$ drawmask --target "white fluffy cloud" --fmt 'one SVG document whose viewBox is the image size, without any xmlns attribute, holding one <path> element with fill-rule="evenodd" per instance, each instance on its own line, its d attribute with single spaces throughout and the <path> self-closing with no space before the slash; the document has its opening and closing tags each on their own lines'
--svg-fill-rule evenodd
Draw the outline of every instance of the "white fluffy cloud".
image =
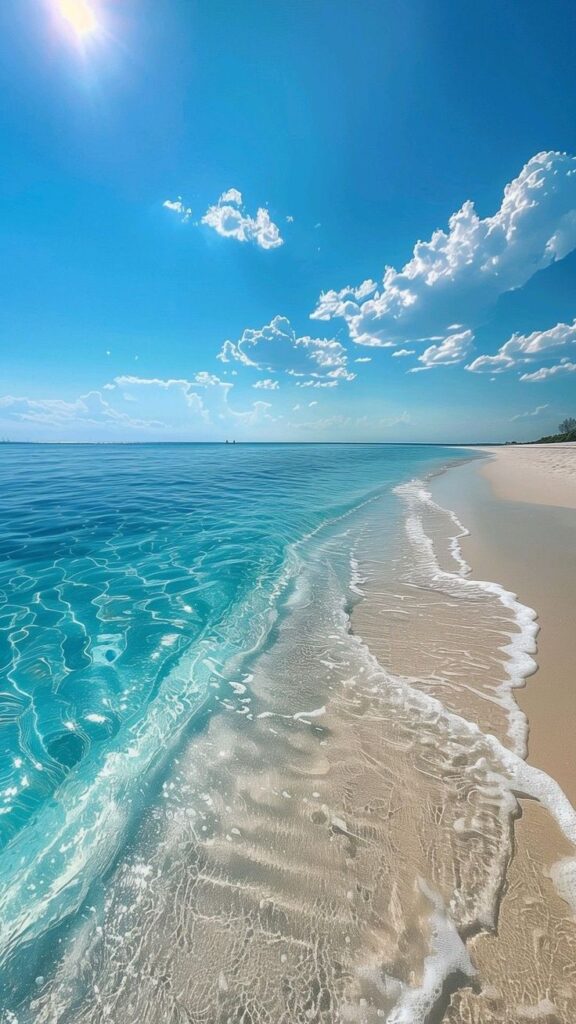
<svg viewBox="0 0 576 1024">
<path fill-rule="evenodd" d="M 272 407 L 269 402 L 255 401 L 245 409 L 238 409 L 230 404 L 230 394 L 234 387 L 233 383 L 223 380 L 215 374 L 205 371 L 199 371 L 190 378 L 144 378 L 133 376 L 117 376 L 112 383 L 124 393 L 131 390 L 145 393 L 145 403 L 148 408 L 159 402 L 168 423 L 173 425 L 175 421 L 181 426 L 190 426 L 190 413 L 197 430 L 203 431 L 219 425 L 233 427 L 252 426 L 275 419 L 269 411 Z"/>
<path fill-rule="evenodd" d="M 392 354 L 393 357 L 405 357 L 416 354 L 414 349 L 402 348 L 394 351 Z"/>
<path fill-rule="evenodd" d="M 526 382 L 541 382 L 559 376 L 576 372 L 576 363 L 571 361 L 567 358 L 561 360 L 559 364 L 554 365 L 550 367 L 543 367 L 536 371 L 521 375 L 520 380 Z"/>
<path fill-rule="evenodd" d="M 261 379 L 255 382 L 252 387 L 256 389 L 273 390 L 278 390 L 280 386 L 278 380 L 267 378 L 265 379 Z"/>
<path fill-rule="evenodd" d="M 263 207 L 259 207 L 254 218 L 245 212 L 242 195 L 237 189 L 231 188 L 223 193 L 215 204 L 210 206 L 202 218 L 201 223 L 213 228 L 218 234 L 224 237 L 234 238 L 241 242 L 251 242 L 264 249 L 272 249 L 281 246 L 284 241 L 281 236 L 278 226 L 272 222 L 268 210 Z"/>
<path fill-rule="evenodd" d="M 239 206 L 243 205 L 243 200 L 242 193 L 238 189 L 232 188 L 221 194 L 219 201 L 220 204 L 227 203 L 232 203 Z"/>
<path fill-rule="evenodd" d="M 569 346 L 576 345 L 576 318 L 572 324 L 559 323 L 546 331 L 535 331 L 527 335 L 513 334 L 509 340 L 504 343 L 495 355 L 481 355 L 466 368 L 473 372 L 480 372 L 499 373 L 529 362 L 533 362 L 536 357 L 544 358 L 562 348 Z"/>
<path fill-rule="evenodd" d="M 532 157 L 513 181 L 506 186 L 499 209 L 491 216 L 480 219 L 472 202 L 468 201 L 450 217 L 448 231 L 436 230 L 429 241 L 416 243 L 411 260 L 399 271 L 387 266 L 381 286 L 375 287 L 373 281 L 367 281 L 358 287 L 323 293 L 311 317 L 327 321 L 339 316 L 346 321 L 352 339 L 361 344 L 383 346 L 418 340 L 441 340 L 449 334 L 457 322 L 461 328 L 474 326 L 482 320 L 501 294 L 521 287 L 538 271 L 563 258 L 576 247 L 576 158 L 560 152 L 543 152 Z"/>
<path fill-rule="evenodd" d="M 443 365 L 455 365 L 461 363 L 468 354 L 473 343 L 474 335 L 470 330 L 461 332 L 450 335 L 440 343 L 428 347 L 419 357 L 419 361 L 423 366 L 413 368 L 407 372 L 413 373 Z"/>
<path fill-rule="evenodd" d="M 246 329 L 237 342 L 226 341 L 217 357 L 223 363 L 236 362 L 246 366 L 274 373 L 285 373 L 297 379 L 297 386 L 336 387 L 340 382 L 354 380 L 356 375 L 348 369 L 348 355 L 344 346 L 336 339 L 314 338 L 308 336 L 298 337 L 287 318 L 276 315 L 270 323 L 259 329 Z"/>
<path fill-rule="evenodd" d="M 192 215 L 192 209 L 184 204 L 182 197 L 178 196 L 177 200 L 165 200 L 162 205 L 165 208 L 172 212 L 176 213 L 184 223 L 188 222 Z"/>
</svg>

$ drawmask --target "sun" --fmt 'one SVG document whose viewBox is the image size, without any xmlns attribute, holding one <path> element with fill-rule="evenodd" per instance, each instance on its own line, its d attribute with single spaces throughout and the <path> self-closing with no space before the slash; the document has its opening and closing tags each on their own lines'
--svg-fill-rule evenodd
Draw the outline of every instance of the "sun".
<svg viewBox="0 0 576 1024">
<path fill-rule="evenodd" d="M 88 0 L 56 0 L 56 5 L 59 12 L 79 37 L 85 37 L 96 31 L 98 27 L 98 22 L 93 8 L 88 2 Z"/>
</svg>

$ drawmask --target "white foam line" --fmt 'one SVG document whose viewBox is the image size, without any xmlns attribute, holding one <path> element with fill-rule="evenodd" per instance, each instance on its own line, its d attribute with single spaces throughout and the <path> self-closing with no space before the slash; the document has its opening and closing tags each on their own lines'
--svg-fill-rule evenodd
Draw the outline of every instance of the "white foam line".
<svg viewBox="0 0 576 1024">
<path fill-rule="evenodd" d="M 418 881 L 420 889 L 432 905 L 433 909 L 429 919 L 432 935 L 432 951 L 424 960 L 423 976 L 420 985 L 414 988 L 404 985 L 400 997 L 388 1018 L 388 1024 L 415 1024 L 424 1021 L 441 996 L 444 983 L 452 974 L 461 973 L 470 978 L 476 973 L 466 947 L 447 913 L 442 897 L 428 886 L 421 877 Z"/>
<path fill-rule="evenodd" d="M 407 678 L 394 677 L 385 672 L 362 638 L 348 631 L 350 641 L 362 648 L 367 668 L 372 672 L 385 676 L 388 693 L 397 696 L 398 702 L 405 705 L 407 698 L 424 713 L 440 718 L 457 734 L 470 736 L 484 743 L 502 768 L 503 774 L 488 774 L 509 796 L 511 813 L 518 798 L 533 797 L 549 812 L 569 842 L 576 848 L 576 811 L 559 785 L 550 775 L 526 762 L 526 720 L 513 698 L 512 690 L 521 685 L 536 666 L 533 656 L 538 629 L 535 611 L 519 602 L 518 597 L 495 582 L 466 579 L 470 570 L 461 553 L 458 540 L 469 533 L 454 514 L 436 504 L 420 481 L 415 480 L 394 489 L 408 504 L 406 529 L 409 539 L 428 571 L 433 582 L 457 581 L 465 588 L 478 588 L 496 597 L 505 608 L 513 612 L 519 633 L 510 635 L 510 643 L 501 649 L 509 657 L 505 668 L 509 679 L 500 686 L 502 703 L 509 712 L 509 734 L 515 747 L 511 750 L 494 735 L 483 733 L 477 724 L 449 710 L 436 698 L 417 687 Z M 433 936 L 431 953 L 425 959 L 422 983 L 414 987 L 401 986 L 397 1002 L 388 1019 L 388 1024 L 423 1024 L 440 996 L 445 981 L 454 973 L 460 971 L 470 977 L 474 972 L 466 948 L 440 898 L 420 879 L 419 884 L 434 906 L 431 922 Z M 440 567 L 430 538 L 426 535 L 418 508 L 419 504 L 447 514 L 460 532 L 452 551 L 459 568 L 459 573 L 444 572 Z M 561 898 L 571 906 L 576 914 L 576 856 L 564 858 L 551 868 L 551 877 Z M 495 906 L 491 920 L 478 918 L 483 928 L 493 925 Z"/>
<path fill-rule="evenodd" d="M 294 720 L 298 721 L 304 719 L 308 719 L 320 717 L 326 713 L 326 705 L 321 707 L 310 711 L 305 711 L 297 712 L 292 716 Z"/>
<path fill-rule="evenodd" d="M 557 782 L 543 771 L 528 764 L 493 735 L 483 733 L 478 725 L 453 712 L 448 711 L 438 699 L 411 685 L 409 681 L 386 674 L 361 637 L 349 633 L 349 639 L 361 648 L 367 665 L 373 673 L 385 677 L 388 695 L 396 697 L 399 704 L 406 706 L 407 698 L 426 715 L 443 720 L 456 735 L 467 735 L 484 743 L 490 752 L 502 766 L 504 774 L 488 773 L 491 778 L 509 794 L 511 814 L 518 798 L 525 796 L 533 797 L 548 810 L 568 840 L 576 847 L 576 812 Z M 444 938 L 451 936 L 453 940 L 448 950 L 443 939 L 444 955 L 440 955 L 438 922 L 433 923 L 434 940 L 430 956 L 426 958 L 424 976 L 421 986 L 402 990 L 397 1003 L 388 1020 L 388 1024 L 424 1024 L 434 1002 L 431 997 L 438 998 L 444 981 L 457 969 L 469 974 L 463 967 L 463 961 L 454 966 L 461 954 L 462 939 L 456 944 L 457 929 L 445 911 Z M 567 857 L 554 866 L 551 873 L 559 895 L 576 910 L 576 857 Z M 490 918 L 480 916 L 478 922 L 485 929 L 494 925 L 496 906 Z M 437 981 L 432 984 L 434 975 Z"/>
<path fill-rule="evenodd" d="M 360 585 L 366 583 L 366 577 L 362 576 L 358 560 L 351 553 L 349 561 L 351 571 L 349 584 L 350 590 L 360 596 L 365 596 L 365 592 Z"/>
<path fill-rule="evenodd" d="M 460 530 L 460 537 L 468 533 L 453 512 L 444 509 L 433 500 L 421 481 L 415 480 L 396 488 L 395 492 L 407 502 L 409 512 L 406 522 L 406 531 L 410 541 L 420 558 L 421 564 L 429 574 L 432 583 L 457 583 L 463 588 L 471 591 L 478 589 L 497 598 L 503 607 L 512 612 L 519 632 L 509 634 L 510 642 L 501 649 L 508 657 L 504 667 L 508 678 L 498 688 L 501 702 L 508 714 L 508 733 L 515 752 L 522 757 L 526 757 L 528 730 L 526 717 L 515 700 L 512 691 L 525 683 L 526 678 L 536 670 L 537 664 L 532 656 L 535 652 L 538 629 L 536 612 L 519 601 L 516 595 L 497 583 L 468 578 L 469 567 L 461 556 L 457 558 L 460 568 L 460 573 L 451 573 L 441 569 L 430 537 L 425 533 L 419 509 L 422 505 L 447 514 Z"/>
</svg>

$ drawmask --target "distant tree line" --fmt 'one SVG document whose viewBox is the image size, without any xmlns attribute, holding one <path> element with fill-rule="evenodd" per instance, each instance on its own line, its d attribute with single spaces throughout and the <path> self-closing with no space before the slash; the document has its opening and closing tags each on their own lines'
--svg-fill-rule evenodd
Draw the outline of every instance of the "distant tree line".
<svg viewBox="0 0 576 1024">
<path fill-rule="evenodd" d="M 558 426 L 559 433 L 555 435 L 551 435 L 540 438 L 535 443 L 551 443 L 576 442 L 576 418 L 572 417 L 567 417 Z"/>
</svg>

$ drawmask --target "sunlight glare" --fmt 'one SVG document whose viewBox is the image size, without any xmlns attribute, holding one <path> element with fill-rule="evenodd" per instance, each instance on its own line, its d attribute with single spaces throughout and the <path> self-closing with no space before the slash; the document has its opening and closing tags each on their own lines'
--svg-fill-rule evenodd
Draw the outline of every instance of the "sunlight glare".
<svg viewBox="0 0 576 1024">
<path fill-rule="evenodd" d="M 56 0 L 59 12 L 62 16 L 69 24 L 79 37 L 83 37 L 93 33 L 98 27 L 98 23 L 94 10 L 86 0 Z"/>
</svg>

